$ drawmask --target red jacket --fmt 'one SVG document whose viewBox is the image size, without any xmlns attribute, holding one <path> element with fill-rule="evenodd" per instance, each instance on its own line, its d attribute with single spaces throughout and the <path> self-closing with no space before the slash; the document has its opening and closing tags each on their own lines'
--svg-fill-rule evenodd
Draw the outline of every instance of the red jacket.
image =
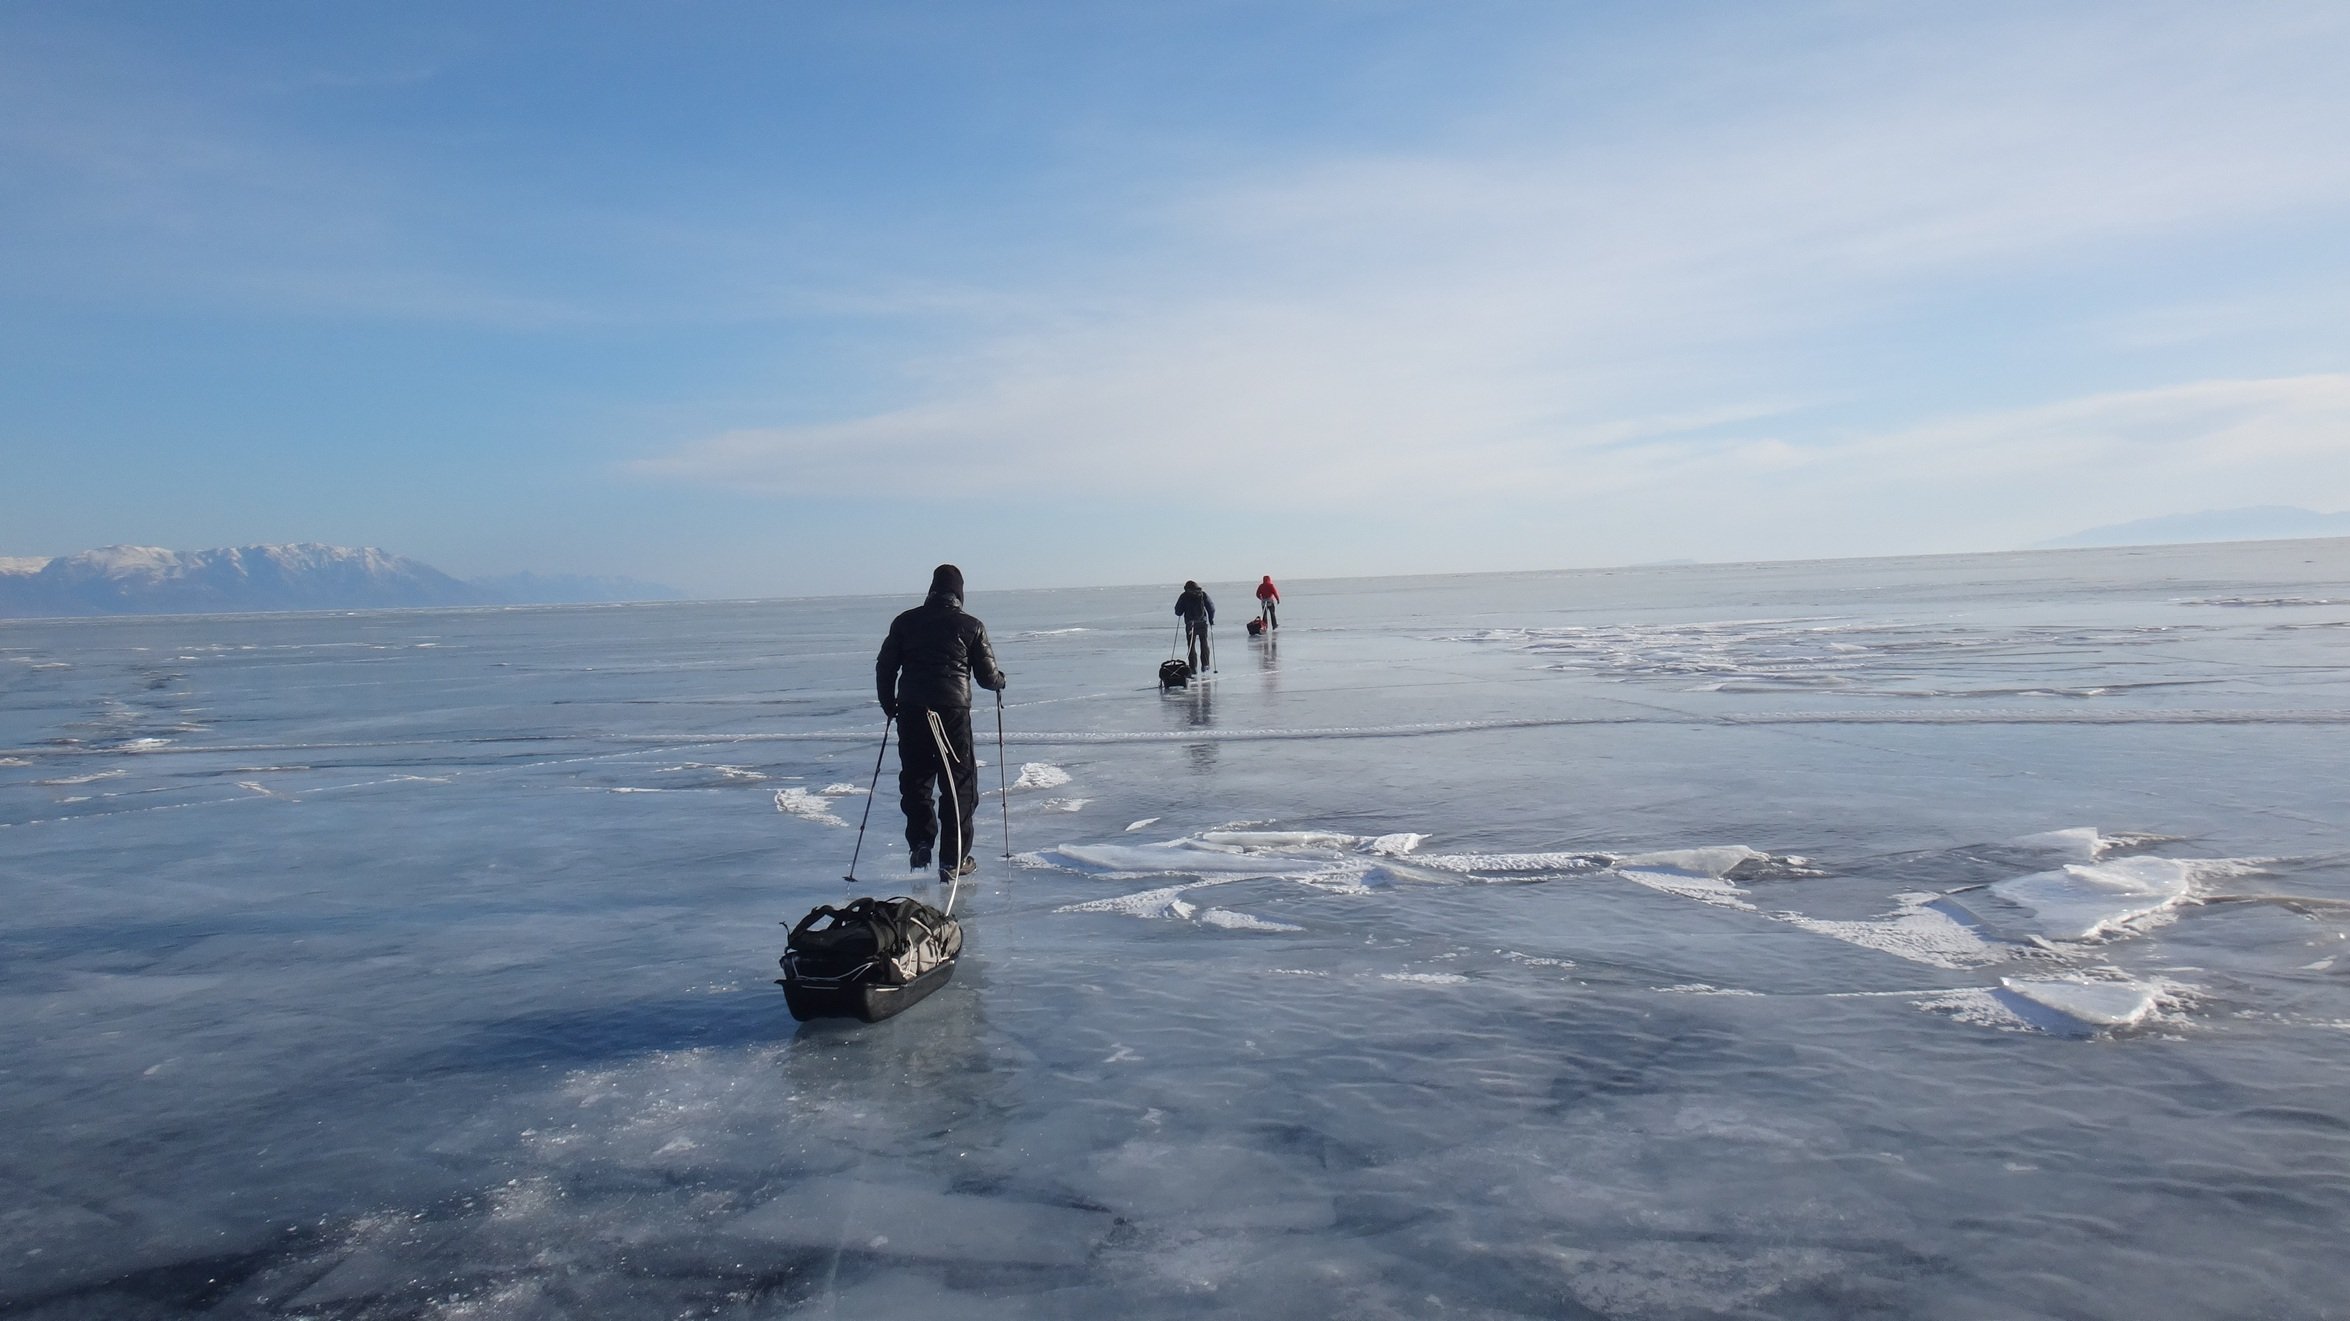
<svg viewBox="0 0 2350 1321">
<path fill-rule="evenodd" d="M 1255 591 L 1256 598 L 1261 601 L 1270 601 L 1278 603 L 1280 599 L 1278 590 L 1268 575 L 1263 580 Z"/>
</svg>

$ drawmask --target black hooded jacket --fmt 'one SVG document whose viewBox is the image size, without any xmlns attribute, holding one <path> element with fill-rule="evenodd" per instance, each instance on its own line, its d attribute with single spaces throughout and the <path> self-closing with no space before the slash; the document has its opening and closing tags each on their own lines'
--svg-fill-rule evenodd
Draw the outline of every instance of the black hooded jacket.
<svg viewBox="0 0 2350 1321">
<path fill-rule="evenodd" d="M 1215 612 L 1212 600 L 1206 592 L 1194 583 L 1189 583 L 1176 601 L 1174 613 L 1183 618 L 1187 624 L 1195 628 L 1213 624 Z"/>
<path fill-rule="evenodd" d="M 876 660 L 877 693 L 884 710 L 894 715 L 901 708 L 944 710 L 967 709 L 971 704 L 969 681 L 973 675 L 987 690 L 1002 691 L 1007 681 L 996 662 L 984 623 L 962 611 L 962 576 L 950 566 L 941 566 L 924 603 L 895 617 Z"/>
</svg>

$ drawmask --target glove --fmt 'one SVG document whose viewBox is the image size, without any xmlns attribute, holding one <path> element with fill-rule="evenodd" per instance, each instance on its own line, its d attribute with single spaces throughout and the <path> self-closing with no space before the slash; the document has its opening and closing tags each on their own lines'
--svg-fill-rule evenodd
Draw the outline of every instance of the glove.
<svg viewBox="0 0 2350 1321">
<path fill-rule="evenodd" d="M 886 719 L 894 721 L 898 715 L 898 705 L 893 701 L 885 701 L 880 704 Z"/>
</svg>

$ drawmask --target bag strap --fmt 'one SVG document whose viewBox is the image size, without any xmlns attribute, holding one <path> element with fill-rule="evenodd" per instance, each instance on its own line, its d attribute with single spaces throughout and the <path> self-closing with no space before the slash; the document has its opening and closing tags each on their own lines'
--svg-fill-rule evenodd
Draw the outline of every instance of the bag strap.
<svg viewBox="0 0 2350 1321">
<path fill-rule="evenodd" d="M 830 917 L 837 923 L 842 915 L 842 911 L 830 905 L 821 905 L 806 915 L 793 927 L 791 935 L 798 936 L 813 928 L 821 918 Z"/>
</svg>

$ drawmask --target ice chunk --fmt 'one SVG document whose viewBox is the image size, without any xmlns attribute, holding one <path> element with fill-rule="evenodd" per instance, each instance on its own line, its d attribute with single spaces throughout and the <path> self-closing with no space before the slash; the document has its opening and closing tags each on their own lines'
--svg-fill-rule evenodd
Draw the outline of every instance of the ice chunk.
<svg viewBox="0 0 2350 1321">
<path fill-rule="evenodd" d="M 2095 827 L 2079 827 L 2044 832 L 2020 837 L 2014 841 L 2017 845 L 2060 853 L 2087 861 L 2094 861 L 2110 846 Z"/>
<path fill-rule="evenodd" d="M 821 824 L 845 827 L 848 823 L 832 811 L 828 800 L 802 787 L 794 786 L 776 790 L 773 799 L 776 811 Z"/>
<path fill-rule="evenodd" d="M 2172 909 L 2189 898 L 2199 875 L 2241 870 L 2243 865 L 2227 860 L 2181 860 L 2152 857 L 2136 857 L 2102 863 L 2068 864 L 2062 868 L 1995 883 L 1991 892 L 2032 912 L 2041 926 L 2040 934 L 2059 940 L 2090 940 L 2132 922 Z"/>
<path fill-rule="evenodd" d="M 1659 851 L 1622 857 L 1616 864 L 1618 870 L 1637 869 L 1645 872 L 1668 873 L 1715 879 L 1725 877 L 1742 864 L 1768 862 L 1770 854 L 1741 845 L 1726 845 Z"/>
<path fill-rule="evenodd" d="M 2003 989 L 2028 1020 L 2047 1021 L 2051 1028 L 2075 1027 L 2090 1030 L 2136 1025 L 2158 1005 L 2161 987 L 2134 981 L 2110 981 L 2073 978 L 2039 979 L 2002 978 Z"/>
<path fill-rule="evenodd" d="M 1620 875 L 1655 890 L 1720 906 L 1753 909 L 1738 885 L 1728 877 L 1741 864 L 1767 860 L 1769 855 L 1744 846 L 1712 846 L 1638 854 L 1616 860 L 1613 869 Z"/>
<path fill-rule="evenodd" d="M 2016 845 L 2062 854 L 2084 862 L 2095 862 L 2111 851 L 2163 841 L 2165 836 L 2131 832 L 2107 834 L 2094 827 L 2077 827 L 2026 835 L 2013 841 Z"/>
</svg>

